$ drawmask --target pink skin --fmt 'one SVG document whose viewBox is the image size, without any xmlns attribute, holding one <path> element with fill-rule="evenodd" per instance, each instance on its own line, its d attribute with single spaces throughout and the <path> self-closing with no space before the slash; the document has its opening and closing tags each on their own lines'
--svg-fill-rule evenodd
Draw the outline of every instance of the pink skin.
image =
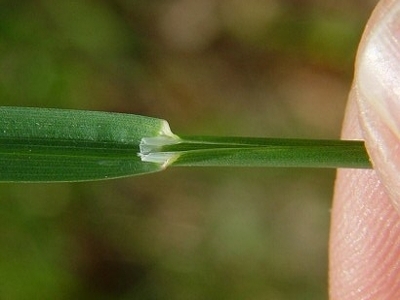
<svg viewBox="0 0 400 300">
<path fill-rule="evenodd" d="M 383 299 L 400 299 L 400 91 L 400 0 L 382 0 L 375 10 L 368 24 L 361 43 L 357 57 L 355 78 L 348 105 L 342 135 L 344 139 L 365 139 L 367 148 L 375 170 L 338 170 L 332 214 L 330 246 L 330 299 L 350 300 Z"/>
</svg>

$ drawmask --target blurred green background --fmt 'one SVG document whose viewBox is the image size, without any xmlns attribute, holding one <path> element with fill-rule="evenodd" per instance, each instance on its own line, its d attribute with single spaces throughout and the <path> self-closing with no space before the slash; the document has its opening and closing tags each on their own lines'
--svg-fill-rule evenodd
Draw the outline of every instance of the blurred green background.
<svg viewBox="0 0 400 300">
<path fill-rule="evenodd" d="M 327 138 L 338 138 L 351 79 L 356 47 L 367 19 L 377 1 L 313 0 L 151 0 L 72 0 L 0 1 L 0 105 L 38 106 L 127 112 L 165 118 L 176 134 L 187 134 Z M 327 299 L 327 252 L 331 199 L 335 172 L 331 170 L 219 168 L 172 168 L 162 173 L 127 179 L 89 183 L 51 184 L 0 184 L 0 299 Z"/>
</svg>

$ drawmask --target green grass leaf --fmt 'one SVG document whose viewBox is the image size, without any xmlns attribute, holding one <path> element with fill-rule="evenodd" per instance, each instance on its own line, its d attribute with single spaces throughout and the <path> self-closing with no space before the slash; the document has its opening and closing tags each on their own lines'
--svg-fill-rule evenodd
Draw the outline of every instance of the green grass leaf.
<svg viewBox="0 0 400 300">
<path fill-rule="evenodd" d="M 143 137 L 161 136 L 170 134 L 168 123 L 159 119 L 135 115 L 116 113 L 55 109 L 11 107 L 0 107 L 0 181 L 46 182 L 51 181 L 76 181 L 95 180 L 128 176 L 159 171 L 164 167 L 160 163 L 143 162 L 138 155 L 140 142 Z"/>
<path fill-rule="evenodd" d="M 251 138 L 229 137 L 179 137 L 173 134 L 165 120 L 129 114 L 57 109 L 10 107 L 0 107 L 0 181 L 17 182 L 52 182 L 97 180 L 115 178 L 149 173 L 163 170 L 168 166 L 248 166 L 289 167 L 372 168 L 363 141 L 305 140 L 291 139 Z"/>
</svg>

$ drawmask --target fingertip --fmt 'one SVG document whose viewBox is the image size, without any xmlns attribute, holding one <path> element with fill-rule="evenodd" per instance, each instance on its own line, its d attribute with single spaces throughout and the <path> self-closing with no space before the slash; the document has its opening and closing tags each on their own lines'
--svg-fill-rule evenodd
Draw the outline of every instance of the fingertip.
<svg viewBox="0 0 400 300">
<path fill-rule="evenodd" d="M 339 170 L 336 182 L 332 214 L 329 256 L 329 274 L 330 299 L 352 300 L 357 299 L 400 299 L 400 270 L 399 266 L 400 248 L 400 189 L 398 176 L 400 169 L 400 14 L 400 0 L 384 0 L 378 5 L 370 19 L 360 45 L 357 57 L 355 81 L 349 99 L 342 135 L 343 139 L 364 139 L 375 170 Z"/>
<path fill-rule="evenodd" d="M 337 176 L 331 219 L 331 224 L 329 254 L 329 289 L 330 299 L 335 300 L 384 299 L 400 299 L 400 270 L 398 257 L 400 257 L 400 217 L 390 200 L 375 170 L 349 169 L 339 169 Z M 361 139 L 363 135 L 359 122 L 359 111 L 356 102 L 359 95 L 354 88 L 350 94 L 342 135 L 343 139 Z"/>
<path fill-rule="evenodd" d="M 357 57 L 356 72 L 354 88 L 359 111 L 360 121 L 367 149 L 372 161 L 373 165 L 398 211 L 400 211 L 400 181 L 397 176 L 400 172 L 400 1 L 383 1 L 375 11 L 370 21 L 361 44 Z"/>
</svg>

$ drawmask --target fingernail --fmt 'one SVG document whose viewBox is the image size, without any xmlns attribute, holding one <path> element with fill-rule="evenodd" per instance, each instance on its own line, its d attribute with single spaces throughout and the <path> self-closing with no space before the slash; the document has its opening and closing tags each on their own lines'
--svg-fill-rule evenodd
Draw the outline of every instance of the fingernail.
<svg viewBox="0 0 400 300">
<path fill-rule="evenodd" d="M 362 93 L 361 102 L 365 101 L 370 110 L 371 108 L 400 140 L 400 1 L 399 3 L 386 12 L 383 18 L 370 34 L 362 53 L 359 58 L 359 63 L 357 77 L 358 92 Z"/>
<path fill-rule="evenodd" d="M 400 182 L 397 177 L 400 172 L 400 1 L 395 1 L 387 8 L 376 13 L 369 30 L 358 55 L 358 61 L 355 83 L 360 114 L 360 123 L 363 130 L 367 148 L 373 164 L 395 205 L 400 213 Z"/>
</svg>

